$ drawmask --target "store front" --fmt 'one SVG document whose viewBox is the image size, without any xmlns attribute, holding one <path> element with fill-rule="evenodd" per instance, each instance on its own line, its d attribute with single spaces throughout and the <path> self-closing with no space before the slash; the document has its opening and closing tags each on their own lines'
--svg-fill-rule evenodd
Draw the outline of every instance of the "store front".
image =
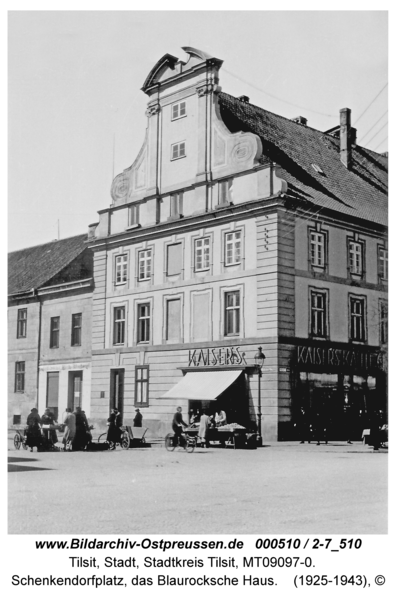
<svg viewBox="0 0 396 600">
<path fill-rule="evenodd" d="M 326 427 L 329 439 L 361 439 L 362 432 L 369 424 L 374 411 L 382 410 L 387 421 L 386 376 L 383 367 L 383 356 L 377 348 L 358 348 L 348 345 L 319 344 L 301 345 L 295 347 L 293 357 L 293 379 L 292 408 L 293 418 L 297 423 L 300 409 L 304 408 L 312 423 L 319 418 Z"/>
</svg>

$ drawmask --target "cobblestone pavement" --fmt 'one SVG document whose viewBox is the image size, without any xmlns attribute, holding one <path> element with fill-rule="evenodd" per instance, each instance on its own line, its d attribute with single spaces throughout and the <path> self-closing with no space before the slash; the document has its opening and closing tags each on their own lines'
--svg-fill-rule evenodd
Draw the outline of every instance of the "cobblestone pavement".
<svg viewBox="0 0 396 600">
<path fill-rule="evenodd" d="M 240 450 L 216 448 L 198 449 L 191 455 L 179 448 L 170 454 L 159 444 L 149 448 L 87 453 L 35 453 L 14 449 L 9 439 L 9 533 L 18 534 L 307 534 L 383 534 L 387 532 L 387 451 L 375 452 L 357 442 L 352 445 L 331 441 L 327 446 L 294 442 L 275 443 L 256 450 Z"/>
</svg>

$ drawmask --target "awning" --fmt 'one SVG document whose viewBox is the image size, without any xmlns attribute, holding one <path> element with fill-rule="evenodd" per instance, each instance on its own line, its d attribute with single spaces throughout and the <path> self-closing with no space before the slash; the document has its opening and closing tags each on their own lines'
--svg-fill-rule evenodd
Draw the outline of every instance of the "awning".
<svg viewBox="0 0 396 600">
<path fill-rule="evenodd" d="M 189 372 L 172 388 L 161 397 L 168 398 L 196 400 L 214 400 L 223 392 L 238 378 L 243 370 L 236 370 L 207 371 L 199 372 Z"/>
</svg>

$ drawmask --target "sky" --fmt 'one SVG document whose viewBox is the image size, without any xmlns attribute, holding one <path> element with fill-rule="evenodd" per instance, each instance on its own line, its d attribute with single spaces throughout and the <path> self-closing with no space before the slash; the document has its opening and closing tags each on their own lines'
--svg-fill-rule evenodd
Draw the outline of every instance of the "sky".
<svg viewBox="0 0 396 600">
<path fill-rule="evenodd" d="M 143 142 L 147 120 L 145 113 L 148 98 L 140 89 L 153 65 L 166 53 L 186 59 L 182 46 L 194 46 L 224 61 L 220 74 L 220 85 L 224 91 L 236 96 L 248 95 L 251 103 L 289 118 L 301 115 L 307 118 L 309 126 L 324 131 L 338 124 L 340 108 L 349 107 L 352 112 L 352 125 L 357 128 L 357 142 L 380 153 L 388 150 L 387 114 L 388 100 L 387 12 L 370 11 L 232 11 L 140 11 L 66 11 L 10 11 L 8 22 L 8 199 L 8 250 L 12 251 L 54 240 L 88 232 L 88 224 L 98 221 L 96 212 L 111 205 L 110 188 L 113 177 L 132 164 Z"/>
</svg>

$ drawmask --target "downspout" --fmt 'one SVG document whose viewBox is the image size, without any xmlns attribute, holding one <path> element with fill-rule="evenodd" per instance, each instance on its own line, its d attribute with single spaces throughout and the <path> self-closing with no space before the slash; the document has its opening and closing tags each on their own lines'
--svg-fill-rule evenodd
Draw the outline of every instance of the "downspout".
<svg viewBox="0 0 396 600">
<path fill-rule="evenodd" d="M 37 294 L 37 290 L 32 289 L 33 293 L 38 297 L 39 305 L 39 314 L 38 333 L 37 366 L 37 370 L 36 393 L 36 404 L 37 410 L 39 407 L 39 376 L 41 345 L 41 332 L 42 322 L 41 324 L 42 318 L 42 302 L 41 298 Z"/>
</svg>

